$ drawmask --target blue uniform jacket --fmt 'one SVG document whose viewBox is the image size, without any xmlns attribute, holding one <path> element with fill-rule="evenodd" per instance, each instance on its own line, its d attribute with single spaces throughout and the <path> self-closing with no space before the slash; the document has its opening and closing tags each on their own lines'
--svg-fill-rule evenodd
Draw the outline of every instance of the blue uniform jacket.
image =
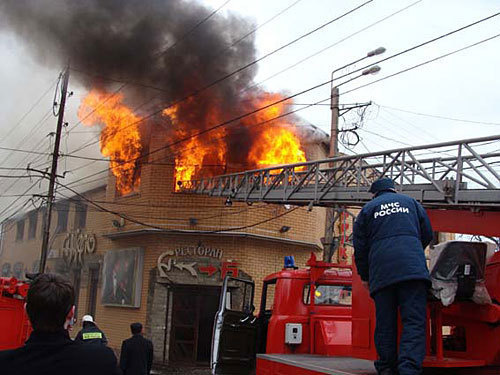
<svg viewBox="0 0 500 375">
<path fill-rule="evenodd" d="M 429 274 L 426 263 L 424 249 L 433 238 L 432 228 L 428 217 L 423 207 L 415 200 L 407 196 L 390 191 L 382 191 L 371 201 L 365 205 L 355 220 L 353 236 L 355 263 L 362 280 L 369 282 L 371 295 L 385 287 L 402 281 L 420 279 L 429 280 Z"/>
</svg>

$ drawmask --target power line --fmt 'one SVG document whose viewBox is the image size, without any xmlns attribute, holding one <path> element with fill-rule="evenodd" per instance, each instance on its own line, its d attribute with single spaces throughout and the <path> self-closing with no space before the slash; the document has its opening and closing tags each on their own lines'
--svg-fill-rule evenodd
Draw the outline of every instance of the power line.
<svg viewBox="0 0 500 375">
<path fill-rule="evenodd" d="M 310 88 L 260 108 L 248 113 L 224 122 L 193 135 L 176 141 L 152 151 L 140 157 L 147 156 L 192 138 L 208 132 L 212 130 L 251 115 L 297 96 L 330 83 L 334 80 L 329 80 Z M 443 58 L 465 50 L 491 40 L 499 36 L 500 34 L 494 36 L 469 45 L 437 57 L 415 65 L 411 67 L 407 68 L 385 77 L 357 87 L 347 91 L 344 94 L 360 89 L 407 72 Z M 308 108 L 310 106 L 306 106 L 283 114 L 273 118 L 253 125 L 260 125 L 264 123 L 270 122 Z M 432 39 L 433 40 L 417 45 L 422 46 L 439 39 L 443 38 L 444 36 Z M 381 60 L 378 62 L 384 61 L 402 54 L 401 52 Z M 365 69 L 373 64 L 369 65 L 347 74 L 348 75 Z M 331 98 L 327 98 L 310 105 L 314 105 L 324 102 Z M 413 47 L 406 50 L 405 51 L 413 50 L 419 47 Z M 110 169 L 107 169 L 96 173 L 99 174 Z M 490 16 L 482 20 L 488 19 L 494 16 Z M 341 84 L 344 84 L 354 79 L 352 79 Z M 443 35 L 451 35 L 452 32 Z M 460 28 L 458 30 L 462 30 L 465 28 Z M 476 22 L 470 25 L 477 24 Z M 343 78 L 344 76 L 336 78 Z"/>
<path fill-rule="evenodd" d="M 483 125 L 487 125 L 500 126 L 500 123 L 492 122 L 484 122 L 473 120 L 462 119 L 449 117 L 440 115 L 436 115 L 418 112 L 411 111 L 384 105 L 376 104 L 383 108 L 390 109 L 398 111 L 412 114 L 422 116 L 428 117 L 448 120 L 460 122 L 479 124 Z"/>
<path fill-rule="evenodd" d="M 38 131 L 39 127 L 43 124 L 50 115 L 51 111 L 51 109 L 49 109 L 42 119 L 35 126 L 32 132 L 33 134 Z M 7 192 L 20 181 L 20 179 L 16 179 L 5 189 L 3 193 Z M 26 156 L 19 161 L 16 165 L 17 168 L 19 166 L 28 159 L 29 155 L 28 153 Z M 44 139 L 42 139 L 37 145 L 33 147 L 33 150 L 38 150 L 42 143 L 43 143 Z M 38 156 L 29 163 L 34 163 L 41 158 Z M 13 154 L 9 154 L 9 156 L 2 161 L 2 164 L 4 164 L 8 158 L 8 157 Z M 19 142 L 18 146 L 21 144 Z"/>
<path fill-rule="evenodd" d="M 490 37 L 482 40 L 478 42 L 471 44 L 459 49 L 454 50 L 450 52 L 439 56 L 421 63 L 402 70 L 390 75 L 386 76 L 382 78 L 363 85 L 359 86 L 344 93 L 345 94 L 363 88 L 372 84 L 380 82 L 398 75 L 412 70 L 444 58 L 476 46 L 481 44 L 492 40 L 500 36 L 500 33 Z M 495 16 L 499 14 L 498 12 Z"/>
<path fill-rule="evenodd" d="M 44 152 L 39 152 L 32 150 L 20 149 L 14 148 L 0 147 L 0 150 L 4 150 L 8 151 L 24 153 L 38 155 L 50 156 L 52 154 Z"/>
<path fill-rule="evenodd" d="M 389 111 L 385 110 L 386 113 L 400 121 L 401 121 L 409 125 L 416 130 L 425 134 L 430 138 L 435 141 L 438 141 L 438 138 L 433 134 L 429 132 L 424 128 L 420 126 L 418 126 L 398 116 Z"/>
<path fill-rule="evenodd" d="M 233 76 L 267 58 L 297 42 L 307 37 L 329 25 L 356 11 L 374 0 L 369 0 L 364 3 L 356 7 L 341 15 L 334 18 L 314 29 L 285 44 L 257 59 L 235 70 L 188 94 L 182 98 L 172 102 L 165 107 L 159 110 L 157 110 L 139 120 L 127 125 L 123 128 L 115 131 L 120 131 L 144 121 L 164 111 L 164 110 L 197 96 L 201 93 L 223 81 Z M 89 143 L 86 147 L 94 144 L 99 141 Z M 150 100 L 138 106 L 141 107 L 149 102 Z M 78 148 L 80 149 L 70 152 L 73 153 L 81 150 L 83 148 Z M 161 91 L 166 91 L 163 89 L 157 89 Z M 137 111 L 137 108 L 132 111 Z M 119 82 L 121 81 L 117 80 L 115 81 Z"/>
<path fill-rule="evenodd" d="M 180 42 L 184 40 L 195 31 L 203 24 L 206 22 L 211 18 L 230 2 L 232 0 L 226 0 L 223 4 L 213 11 L 200 21 L 191 29 L 187 32 L 179 39 L 173 44 L 172 45 L 167 47 L 164 51 L 159 52 L 155 57 L 159 57 L 163 55 L 169 51 L 171 49 L 175 48 Z"/>
<path fill-rule="evenodd" d="M 16 203 L 21 199 L 23 195 L 25 195 L 33 188 L 43 179 L 41 178 L 37 181 L 36 181 L 25 191 L 16 199 L 4 209 L 0 212 L 0 217 Z"/>
<path fill-rule="evenodd" d="M 369 0 L 364 3 L 350 10 L 345 13 L 330 20 L 283 45 L 239 68 L 194 91 L 170 105 L 155 113 L 159 113 L 165 109 L 198 95 L 202 92 L 235 75 L 248 68 L 273 55 L 284 49 L 313 34 L 354 12 L 375 0 Z M 168 90 L 158 87 L 150 85 L 140 84 L 118 79 L 101 76 L 100 77 L 111 81 L 137 85 L 163 92 L 169 92 Z M 79 69 L 78 72 L 82 72 Z"/>
<path fill-rule="evenodd" d="M 282 10 L 266 21 L 241 37 L 215 55 L 219 56 L 245 39 L 254 33 L 259 29 L 272 21 L 303 0 L 296 0 L 296 1 L 284 9 Z M 120 91 L 129 83 L 124 83 L 100 105 L 97 107 L 70 129 L 70 131 L 80 124 L 93 113 L 112 97 L 116 95 Z M 96 76 L 90 73 L 85 72 L 81 70 L 76 69 L 72 69 L 79 73 L 80 73 L 99 78 L 104 78 L 110 81 L 117 82 L 121 82 L 120 80 L 108 77 Z M 132 83 L 132 84 L 152 89 L 158 90 L 160 89 L 151 85 L 137 83 Z M 204 20 L 206 21 L 228 3 L 228 1 L 225 3 Z M 75 132 L 71 132 L 74 134 Z"/>
<path fill-rule="evenodd" d="M 8 132 L 5 136 L 4 135 L 0 141 L 1 143 L 11 135 L 13 131 L 18 129 L 18 127 L 22 122 L 36 107 L 41 101 L 51 90 L 58 79 L 57 79 L 51 83 L 47 90 L 42 93 L 42 94 L 35 102 L 14 125 Z"/>
<path fill-rule="evenodd" d="M 500 11 L 494 14 L 444 34 L 397 53 L 355 70 L 348 74 L 335 78 L 338 79 L 343 78 L 354 73 L 361 71 L 375 64 L 381 63 L 429 44 L 476 25 L 486 21 L 499 15 Z M 250 112 L 248 114 L 239 116 L 199 132 L 192 136 L 186 137 L 180 141 L 185 141 L 202 134 L 230 123 L 251 115 L 275 105 L 283 102 L 307 92 L 314 90 L 327 84 L 329 84 L 334 80 L 329 80 L 323 83 L 322 83 L 278 101 Z M 156 111 L 140 120 L 125 126 L 122 130 L 145 120 L 163 111 L 163 110 Z M 149 155 L 153 153 L 179 143 L 179 141 L 176 142 L 148 153 L 146 154 Z M 349 13 L 349 12 L 337 18 L 338 19 Z M 172 103 L 168 108 L 176 103 Z M 487 40 L 485 40 L 480 42 L 481 43 Z M 362 6 L 366 4 L 365 2 Z M 465 48 L 470 48 L 470 46 Z"/>
<path fill-rule="evenodd" d="M 302 1 L 303 0 L 296 0 L 295 2 L 283 9 L 266 21 L 261 24 L 257 26 L 253 29 L 239 38 L 234 42 L 220 51 L 215 55 L 220 55 L 224 53 L 233 47 L 238 44 L 249 36 L 253 34 L 259 29 L 263 27 L 273 21 L 281 15 Z"/>
<path fill-rule="evenodd" d="M 271 75 L 264 79 L 259 82 L 249 86 L 242 90 L 243 92 L 255 87 L 260 86 L 264 83 L 277 76 L 291 69 L 292 69 L 310 59 L 317 56 L 333 47 L 338 45 L 343 42 L 365 31 L 410 8 L 424 0 L 418 0 L 413 3 L 390 14 L 365 27 L 364 27 L 353 33 L 339 40 L 334 43 L 327 46 L 310 55 L 287 67 Z M 329 106 L 331 104 L 324 104 Z"/>
<path fill-rule="evenodd" d="M 156 225 L 145 223 L 127 215 L 111 210 L 107 209 L 81 194 L 63 184 L 57 182 L 58 185 L 71 191 L 76 195 L 80 197 L 84 200 L 105 212 L 112 214 L 136 224 L 155 229 L 163 231 L 163 232 L 180 233 L 191 232 L 186 230 L 172 229 L 166 228 Z M 257 226 L 266 223 L 284 216 L 289 214 L 300 208 L 299 206 L 296 207 L 276 216 L 251 224 L 239 227 L 235 227 L 227 228 L 211 231 L 198 231 L 207 234 L 213 233 L 217 233 L 230 231 L 241 230 Z"/>
<path fill-rule="evenodd" d="M 185 138 L 173 142 L 150 152 L 146 155 L 150 155 L 162 150 L 178 144 L 216 129 L 247 117 L 276 105 L 294 98 L 310 91 L 312 91 L 327 84 L 329 84 L 335 79 L 332 79 L 274 102 L 265 106 L 236 117 L 230 120 L 221 123 L 212 127 L 205 129 Z M 390 75 L 348 91 L 346 93 L 350 92 L 387 79 L 436 61 L 454 54 L 465 50 L 486 42 L 498 37 L 500 34 L 496 35 L 456 50 L 402 70 Z M 338 79 L 365 69 L 370 66 L 397 56 L 401 55 L 401 52 L 384 59 L 383 59 L 376 63 L 370 64 L 362 68 L 356 70 L 346 75 L 335 78 Z M 361 76 L 356 76 L 336 86 L 339 87 Z M 284 116 L 279 116 L 271 120 L 275 120 Z M 413 50 L 415 47 L 406 50 Z M 427 42 L 420 45 L 428 44 Z M 291 113 L 287 113 L 284 115 L 288 115 Z M 138 158 L 132 159 L 137 160 Z"/>
</svg>

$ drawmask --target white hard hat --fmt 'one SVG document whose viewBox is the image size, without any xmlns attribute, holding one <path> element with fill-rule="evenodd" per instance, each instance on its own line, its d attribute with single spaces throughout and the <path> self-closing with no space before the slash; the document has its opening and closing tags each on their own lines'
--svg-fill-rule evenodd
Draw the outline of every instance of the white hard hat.
<svg viewBox="0 0 500 375">
<path fill-rule="evenodd" d="M 82 318 L 82 322 L 93 322 L 93 317 L 90 315 L 84 315 Z"/>
</svg>

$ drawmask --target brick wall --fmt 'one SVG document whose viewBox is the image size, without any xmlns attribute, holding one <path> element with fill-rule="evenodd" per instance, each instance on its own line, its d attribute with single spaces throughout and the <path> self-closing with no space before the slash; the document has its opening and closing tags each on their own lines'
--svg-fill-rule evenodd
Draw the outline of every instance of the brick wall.
<svg viewBox="0 0 500 375">
<path fill-rule="evenodd" d="M 163 252 L 182 246 L 195 246 L 201 242 L 204 246 L 222 249 L 225 253 L 222 261 L 233 260 L 239 262 L 239 269 L 254 280 L 256 285 L 255 306 L 259 308 L 262 278 L 282 269 L 284 255 L 294 255 L 298 266 L 303 267 L 311 252 L 321 249 L 320 239 L 324 234 L 325 209 L 315 207 L 312 211 L 302 208 L 293 211 L 279 205 L 254 204 L 250 206 L 235 201 L 231 207 L 224 206 L 224 199 L 175 193 L 171 149 L 150 154 L 150 163 L 142 167 L 140 188 L 135 192 L 126 196 L 120 196 L 115 189 L 113 176 L 109 173 L 106 186 L 83 194 L 88 198 L 103 207 L 108 213 L 89 204 L 86 225 L 81 232 L 95 235 L 97 240 L 95 253 L 83 255 L 83 265 L 68 265 L 63 258 L 63 243 L 68 234 L 75 232 L 75 205 L 72 201 L 69 206 L 68 225 L 66 232 L 54 235 L 50 246 L 52 258 L 47 261 L 48 270 L 63 273 L 71 279 L 80 275 L 80 286 L 78 304 L 78 318 L 87 313 L 89 305 L 90 268 L 97 268 L 102 272 L 104 255 L 109 251 L 138 247 L 144 249 L 144 259 L 140 303 L 138 308 L 107 306 L 101 304 L 103 282 L 101 274 L 98 284 L 95 320 L 108 337 L 110 346 L 118 351 L 122 341 L 130 336 L 129 324 L 138 320 L 146 326 L 146 335 L 153 338 L 161 346 L 164 342 L 164 331 L 168 297 L 168 290 L 164 280 L 158 280 L 157 267 L 158 258 Z M 27 240 L 28 224 L 27 216 L 19 216 L 26 221 L 24 238 L 16 242 L 16 220 L 12 220 L 4 226 L 0 264 L 22 262 L 24 271 L 31 271 L 39 258 L 42 234 L 42 212 L 38 212 L 37 236 L 33 239 Z M 218 273 L 214 279 L 186 279 L 185 283 L 219 285 L 221 281 Z M 150 144 L 151 151 L 163 143 L 162 134 L 156 132 Z M 51 233 L 55 232 L 58 214 L 54 211 Z M 222 231 L 222 234 L 202 235 L 199 231 Z M 282 226 L 287 226 L 291 229 L 284 233 L 279 232 Z M 124 219 L 108 211 L 113 211 L 133 220 Z M 174 232 L 159 232 L 154 228 L 163 228 Z M 72 334 L 76 334 L 79 328 L 78 324 Z M 320 148 L 317 156 L 324 156 Z M 260 225 L 254 224 L 271 219 Z M 157 360 L 162 350 L 156 353 Z M 180 230 L 186 233 L 175 233 Z"/>
</svg>

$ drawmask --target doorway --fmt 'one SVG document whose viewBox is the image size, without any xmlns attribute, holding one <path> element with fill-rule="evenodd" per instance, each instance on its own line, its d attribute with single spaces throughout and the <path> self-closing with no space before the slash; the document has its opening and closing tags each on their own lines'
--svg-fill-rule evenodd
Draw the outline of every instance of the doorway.
<svg viewBox="0 0 500 375">
<path fill-rule="evenodd" d="M 212 333 L 215 315 L 218 309 L 220 292 L 220 287 L 201 287 L 176 287 L 173 289 L 172 322 L 170 340 L 170 358 L 172 362 L 197 365 L 208 364 L 210 357 Z"/>
</svg>

